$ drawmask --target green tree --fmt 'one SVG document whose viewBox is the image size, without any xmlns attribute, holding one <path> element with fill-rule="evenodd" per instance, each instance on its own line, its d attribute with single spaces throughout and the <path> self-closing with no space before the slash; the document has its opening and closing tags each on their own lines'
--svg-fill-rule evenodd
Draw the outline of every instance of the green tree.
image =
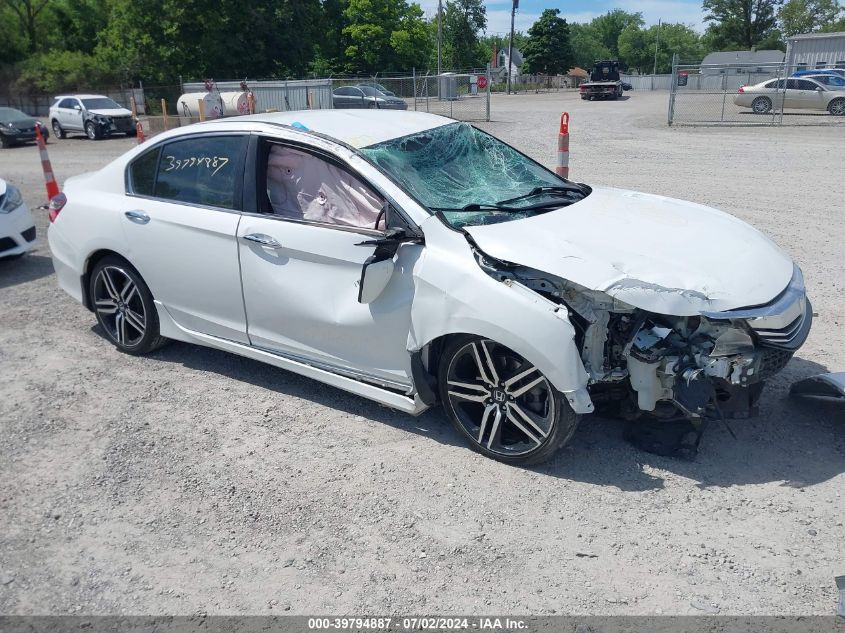
<svg viewBox="0 0 845 633">
<path fill-rule="evenodd" d="M 572 66 L 573 58 L 569 35 L 569 28 L 565 19 L 559 18 L 559 9 L 545 9 L 537 21 L 528 30 L 528 41 L 523 52 L 529 72 L 536 73 L 555 74 L 564 73 Z"/>
<path fill-rule="evenodd" d="M 34 54 L 38 49 L 39 36 L 38 22 L 44 11 L 48 6 L 50 0 L 0 0 L 0 8 L 7 8 L 14 17 L 21 31 L 25 34 L 27 45 L 27 49 L 30 55 Z"/>
<path fill-rule="evenodd" d="M 781 32 L 786 36 L 790 36 L 805 33 L 815 32 L 835 23 L 842 18 L 843 9 L 838 0 L 787 0 L 780 8 L 778 15 L 778 20 Z"/>
<path fill-rule="evenodd" d="M 618 43 L 619 37 L 626 27 L 633 25 L 642 27 L 644 23 L 641 12 L 633 13 L 627 12 L 621 9 L 615 9 L 593 19 L 590 23 L 593 33 L 600 43 L 610 52 L 610 56 L 620 58 L 620 52 L 618 48 Z"/>
<path fill-rule="evenodd" d="M 481 0 L 446 0 L 443 16 L 443 58 L 445 67 L 456 69 L 462 69 L 486 65 L 487 55 L 482 56 L 479 44 L 479 33 L 485 31 L 487 22 L 486 9 Z"/>
<path fill-rule="evenodd" d="M 595 60 L 600 59 L 606 59 L 612 56 L 611 52 L 602 42 L 595 28 L 590 24 L 576 24 L 569 25 L 571 46 L 573 53 L 574 65 L 582 68 L 588 70 L 592 67 Z"/>
<path fill-rule="evenodd" d="M 681 60 L 697 60 L 702 58 L 704 54 L 701 38 L 697 32 L 688 26 L 679 23 L 673 24 L 651 25 L 647 30 L 632 24 L 624 30 L 619 39 L 620 55 L 625 59 L 628 66 L 642 73 L 650 73 L 654 70 L 655 54 L 655 46 L 657 43 L 657 73 L 669 73 L 671 69 L 673 54 L 677 53 Z"/>
<path fill-rule="evenodd" d="M 780 38 L 776 29 L 777 23 L 777 10 L 782 0 L 703 0 L 703 8 L 706 12 L 705 21 L 710 23 L 707 29 L 707 41 L 710 47 L 717 50 L 768 48 L 780 42 Z"/>
<path fill-rule="evenodd" d="M 349 42 L 345 50 L 346 69 L 351 72 L 377 72 L 404 69 L 424 63 L 430 49 L 430 35 L 425 23 L 422 10 L 417 3 L 409 5 L 403 0 L 350 0 L 344 14 L 348 22 L 343 31 Z"/>
</svg>

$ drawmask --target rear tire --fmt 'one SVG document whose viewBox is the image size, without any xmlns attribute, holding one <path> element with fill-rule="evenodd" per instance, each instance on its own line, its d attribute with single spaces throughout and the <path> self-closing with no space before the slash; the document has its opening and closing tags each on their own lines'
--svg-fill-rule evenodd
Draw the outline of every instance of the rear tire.
<svg viewBox="0 0 845 633">
<path fill-rule="evenodd" d="M 754 113 L 759 114 L 766 114 L 772 110 L 772 102 L 770 98 L 762 96 L 755 98 L 752 102 L 751 106 Z"/>
<path fill-rule="evenodd" d="M 504 463 L 526 465 L 547 461 L 571 438 L 577 427 L 578 417 L 570 407 L 566 399 L 539 370 L 514 351 L 491 340 L 475 336 L 462 335 L 451 339 L 439 359 L 438 386 L 440 398 L 448 417 L 460 435 L 466 439 L 473 450 Z"/>
<path fill-rule="evenodd" d="M 845 116 L 845 98 L 835 98 L 829 102 L 828 107 L 828 111 L 831 115 L 836 116 Z"/>
<path fill-rule="evenodd" d="M 53 120 L 51 125 L 54 133 L 54 136 L 58 139 L 66 139 L 66 133 L 60 124 L 57 120 Z"/>
<path fill-rule="evenodd" d="M 91 272 L 89 280 L 89 290 L 90 303 L 96 315 L 99 324 L 108 338 L 120 351 L 133 355 L 143 355 L 161 347 L 168 340 L 160 335 L 158 316 L 150 290 L 138 272 L 125 260 L 116 256 L 107 256 L 99 261 Z"/>
</svg>

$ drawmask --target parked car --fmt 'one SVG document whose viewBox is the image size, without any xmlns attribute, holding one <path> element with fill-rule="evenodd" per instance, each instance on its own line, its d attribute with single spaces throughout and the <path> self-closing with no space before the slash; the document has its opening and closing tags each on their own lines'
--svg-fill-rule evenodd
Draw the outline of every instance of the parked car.
<svg viewBox="0 0 845 633">
<path fill-rule="evenodd" d="M 766 381 L 781 370 L 807 337 L 813 319 L 801 272 L 786 253 L 752 227 L 720 210 L 659 196 L 566 181 L 500 140 L 466 123 L 426 113 L 317 110 L 257 115 L 199 123 L 160 134 L 94 173 L 67 179 L 63 193 L 51 202 L 48 238 L 59 286 L 94 313 L 106 337 L 125 354 L 146 354 L 172 338 L 229 351 L 307 376 L 414 415 L 440 402 L 456 429 L 476 451 L 510 463 L 546 460 L 573 435 L 579 416 L 594 412 L 596 403 L 616 403 L 631 420 L 650 412 L 672 423 L 682 416 L 696 422 L 753 415 Z M 690 257 L 690 244 L 708 245 L 709 257 Z"/>
<path fill-rule="evenodd" d="M 821 74 L 805 75 L 804 78 L 813 80 L 825 86 L 831 90 L 841 90 L 845 89 L 845 78 L 842 77 L 836 74 L 828 73 L 830 74 Z"/>
<path fill-rule="evenodd" d="M 407 110 L 407 104 L 403 99 L 387 95 L 370 85 L 360 85 L 356 86 L 346 86 L 333 89 L 333 108 L 338 109 L 354 108 L 361 109 L 390 109 Z"/>
<path fill-rule="evenodd" d="M 831 69 L 808 69 L 795 71 L 792 75 L 793 77 L 810 76 L 818 74 L 828 74 L 835 75 L 840 77 L 845 78 L 845 69 L 837 68 Z"/>
<path fill-rule="evenodd" d="M 49 137 L 48 129 L 41 122 L 19 110 L 6 107 L 0 107 L 0 146 L 6 148 L 16 145 L 34 141 L 36 138 L 36 126 L 40 127 L 43 136 L 46 141 Z"/>
<path fill-rule="evenodd" d="M 755 113 L 764 114 L 776 109 L 788 108 L 797 109 L 827 110 L 830 114 L 838 116 L 845 115 L 845 97 L 840 90 L 832 90 L 813 80 L 805 77 L 768 80 L 755 85 L 740 87 L 734 98 L 734 103 L 739 106 L 751 108 Z"/>
<path fill-rule="evenodd" d="M 80 132 L 86 134 L 90 140 L 97 140 L 109 136 L 114 133 L 122 133 L 133 137 L 136 133 L 136 121 L 130 110 L 124 108 L 108 97 L 100 95 L 62 95 L 54 98 L 54 102 L 49 111 L 50 123 L 56 137 L 63 140 L 69 132 Z"/>
<path fill-rule="evenodd" d="M 373 88 L 374 88 L 382 93 L 387 96 L 392 97 L 396 96 L 394 92 L 388 90 L 382 85 L 377 83 L 375 84 L 371 84 Z"/>
<path fill-rule="evenodd" d="M 0 259 L 14 258 L 22 255 L 31 249 L 36 237 L 36 229 L 34 220 L 30 210 L 24 202 L 20 190 L 0 178 Z"/>
</svg>

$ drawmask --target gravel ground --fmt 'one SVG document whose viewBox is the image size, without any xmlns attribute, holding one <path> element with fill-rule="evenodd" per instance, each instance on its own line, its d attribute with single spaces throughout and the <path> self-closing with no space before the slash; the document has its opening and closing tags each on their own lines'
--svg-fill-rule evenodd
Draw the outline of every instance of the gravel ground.
<svg viewBox="0 0 845 633">
<path fill-rule="evenodd" d="M 623 441 L 620 421 L 586 418 L 571 444 L 552 462 L 533 470 L 505 466 L 470 453 L 436 409 L 416 419 L 281 370 L 212 350 L 175 343 L 144 359 L 120 354 L 101 337 L 92 315 L 57 289 L 45 240 L 46 212 L 36 211 L 40 236 L 32 255 L 0 265 L 0 614 L 339 613 L 832 614 L 837 600 L 833 577 L 845 573 L 843 489 L 845 482 L 845 408 L 830 404 L 800 404 L 786 398 L 789 383 L 822 370 L 845 370 L 844 221 L 829 184 L 845 181 L 844 127 L 668 129 L 665 125 L 666 94 L 635 93 L 620 102 L 582 102 L 572 93 L 494 98 L 494 121 L 482 126 L 552 166 L 559 112 L 571 112 L 571 173 L 575 179 L 675 196 L 726 209 L 759 228 L 787 249 L 803 268 L 818 317 L 808 343 L 766 390 L 759 418 L 733 423 L 738 440 L 716 425 L 708 429 L 696 462 L 683 462 L 639 452 Z M 98 167 L 132 146 L 130 139 L 90 142 L 79 137 L 49 144 L 58 179 Z M 37 151 L 32 146 L 0 152 L 0 175 L 20 185 L 33 207 L 45 199 Z M 706 265 L 708 244 L 691 244 L 689 254 Z"/>
</svg>

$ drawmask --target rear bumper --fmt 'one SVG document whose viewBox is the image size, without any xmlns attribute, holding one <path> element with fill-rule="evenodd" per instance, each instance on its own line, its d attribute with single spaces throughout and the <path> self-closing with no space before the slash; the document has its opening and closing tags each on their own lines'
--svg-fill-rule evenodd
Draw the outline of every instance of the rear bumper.
<svg viewBox="0 0 845 633">
<path fill-rule="evenodd" d="M 75 251 L 60 235 L 57 231 L 53 230 L 53 225 L 49 225 L 47 233 L 48 244 L 51 252 L 52 260 L 59 287 L 79 302 L 84 304 L 81 281 L 82 272 L 72 264 Z"/>
<path fill-rule="evenodd" d="M 36 230 L 33 216 L 26 205 L 22 205 L 8 214 L 0 214 L 0 257 L 7 257 L 21 254 L 30 251 L 36 238 Z"/>
</svg>

